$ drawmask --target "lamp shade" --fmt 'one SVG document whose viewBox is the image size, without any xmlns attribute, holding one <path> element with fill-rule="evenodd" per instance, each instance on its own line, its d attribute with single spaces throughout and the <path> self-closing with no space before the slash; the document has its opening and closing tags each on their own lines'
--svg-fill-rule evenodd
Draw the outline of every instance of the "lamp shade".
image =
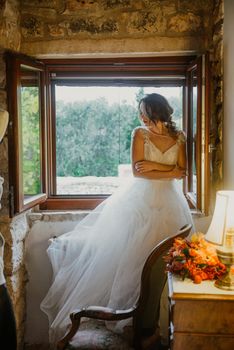
<svg viewBox="0 0 234 350">
<path fill-rule="evenodd" d="M 205 236 L 206 240 L 214 244 L 219 245 L 225 245 L 225 240 L 227 231 L 231 229 L 234 230 L 234 191 L 218 191 L 216 195 L 216 199 L 215 208 L 210 226 Z"/>
<path fill-rule="evenodd" d="M 0 142 L 1 142 L 3 138 L 6 131 L 9 119 L 9 115 L 7 111 L 0 109 Z"/>
</svg>

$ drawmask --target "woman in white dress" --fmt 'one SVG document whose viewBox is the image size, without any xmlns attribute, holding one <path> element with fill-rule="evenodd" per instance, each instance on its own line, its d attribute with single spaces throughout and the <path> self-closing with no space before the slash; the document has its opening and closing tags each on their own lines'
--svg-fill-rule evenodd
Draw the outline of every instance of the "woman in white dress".
<svg viewBox="0 0 234 350">
<path fill-rule="evenodd" d="M 192 222 L 191 216 L 188 205 L 177 180 L 185 176 L 186 172 L 186 151 L 185 136 L 183 132 L 177 130 L 172 119 L 173 110 L 163 96 L 154 93 L 147 95 L 139 103 L 140 119 L 143 125 L 133 130 L 131 148 L 133 177 L 123 186 L 94 210 L 71 231 L 53 240 L 48 249 L 48 253 L 53 269 L 53 282 L 41 305 L 42 310 L 48 315 L 50 327 L 50 341 L 54 344 L 66 331 L 67 327 L 70 323 L 69 314 L 79 307 L 90 305 L 106 306 L 120 309 L 131 307 L 138 297 L 140 284 L 140 277 L 144 262 L 154 246 L 166 237 L 171 236 L 184 225 Z M 125 324 L 120 321 L 114 326 L 114 331 L 120 332 Z"/>
</svg>

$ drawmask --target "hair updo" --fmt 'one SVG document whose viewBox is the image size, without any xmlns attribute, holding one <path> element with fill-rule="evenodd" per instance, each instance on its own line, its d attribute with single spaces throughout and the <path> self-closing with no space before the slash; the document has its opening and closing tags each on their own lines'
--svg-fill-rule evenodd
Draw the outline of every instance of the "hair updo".
<svg viewBox="0 0 234 350">
<path fill-rule="evenodd" d="M 173 109 L 170 105 L 165 97 L 159 94 L 155 93 L 150 93 L 152 94 L 148 94 L 142 98 L 139 102 L 139 111 L 140 109 L 140 105 L 143 104 L 144 110 L 147 117 L 155 124 L 159 121 L 163 122 L 167 128 L 170 135 L 175 137 L 178 133 L 177 126 L 176 128 L 176 124 L 172 119 Z"/>
</svg>

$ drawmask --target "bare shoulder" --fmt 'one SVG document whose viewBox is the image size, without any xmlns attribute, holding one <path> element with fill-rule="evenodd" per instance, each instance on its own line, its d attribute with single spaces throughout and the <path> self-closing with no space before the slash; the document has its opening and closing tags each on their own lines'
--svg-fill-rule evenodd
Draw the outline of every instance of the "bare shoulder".
<svg viewBox="0 0 234 350">
<path fill-rule="evenodd" d="M 137 128 L 133 129 L 132 134 L 132 138 L 144 138 L 145 128 L 141 126 L 138 126 L 140 127 L 135 127 Z"/>
<path fill-rule="evenodd" d="M 187 139 L 186 135 L 184 131 L 180 130 L 177 135 L 177 141 L 179 144 L 183 144 L 185 143 Z"/>
</svg>

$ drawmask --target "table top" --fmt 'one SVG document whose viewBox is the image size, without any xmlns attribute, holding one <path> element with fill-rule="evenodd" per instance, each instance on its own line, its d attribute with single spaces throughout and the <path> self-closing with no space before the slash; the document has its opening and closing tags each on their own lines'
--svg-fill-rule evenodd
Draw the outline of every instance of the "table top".
<svg viewBox="0 0 234 350">
<path fill-rule="evenodd" d="M 234 291 L 228 291 L 218 288 L 214 285 L 214 281 L 203 281 L 199 284 L 195 284 L 192 280 L 187 278 L 184 280 L 181 279 L 181 277 L 169 273 L 168 276 L 169 293 L 169 297 L 174 300 L 177 299 L 189 299 L 218 300 L 229 300 L 234 301 Z"/>
</svg>

